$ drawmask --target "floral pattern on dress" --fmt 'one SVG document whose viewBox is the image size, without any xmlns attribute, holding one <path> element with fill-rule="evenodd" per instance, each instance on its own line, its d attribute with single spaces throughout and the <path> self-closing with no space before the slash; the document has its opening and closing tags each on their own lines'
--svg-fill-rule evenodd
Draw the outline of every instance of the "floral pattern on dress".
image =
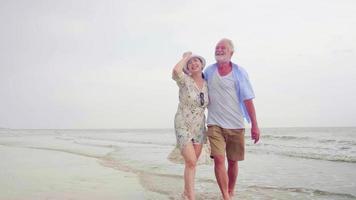
<svg viewBox="0 0 356 200">
<path fill-rule="evenodd" d="M 179 103 L 174 123 L 175 125 L 175 130 L 177 145 L 169 155 L 168 158 L 171 162 L 175 163 L 184 164 L 184 160 L 181 153 L 187 143 L 191 142 L 203 144 L 201 155 L 199 157 L 197 164 L 212 164 L 212 161 L 210 157 L 210 145 L 208 139 L 207 141 L 205 122 L 206 120 L 204 112 L 208 104 L 208 92 L 207 83 L 205 82 L 201 90 L 197 87 L 193 79 L 189 76 L 183 73 L 182 73 L 177 76 L 173 76 L 173 78 L 176 82 L 179 88 Z M 204 95 L 204 103 L 205 104 L 201 105 L 200 95 L 201 91 Z"/>
<path fill-rule="evenodd" d="M 204 80 L 204 83 L 202 89 L 198 88 L 193 78 L 181 72 L 179 75 L 173 77 L 177 84 L 179 88 L 179 103 L 176 115 L 175 116 L 175 130 L 178 149 L 182 150 L 187 142 L 194 140 L 194 142 L 202 144 L 206 143 L 207 139 L 205 133 L 205 116 L 204 112 L 208 104 L 208 91 L 207 84 Z M 204 103 L 202 106 L 201 104 L 200 92 L 204 94 Z"/>
</svg>

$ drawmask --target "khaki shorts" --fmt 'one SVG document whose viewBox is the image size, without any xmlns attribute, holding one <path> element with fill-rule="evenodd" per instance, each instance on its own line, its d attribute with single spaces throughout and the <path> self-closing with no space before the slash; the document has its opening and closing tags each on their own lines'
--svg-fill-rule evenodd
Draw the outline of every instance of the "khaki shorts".
<svg viewBox="0 0 356 200">
<path fill-rule="evenodd" d="M 245 129 L 225 129 L 215 125 L 211 125 L 213 126 L 208 126 L 208 130 L 207 135 L 208 136 L 211 147 L 211 155 L 212 159 L 215 155 L 224 155 L 225 157 L 225 152 L 228 159 L 231 160 L 236 161 L 240 161 L 244 160 L 245 145 L 244 136 Z"/>
</svg>

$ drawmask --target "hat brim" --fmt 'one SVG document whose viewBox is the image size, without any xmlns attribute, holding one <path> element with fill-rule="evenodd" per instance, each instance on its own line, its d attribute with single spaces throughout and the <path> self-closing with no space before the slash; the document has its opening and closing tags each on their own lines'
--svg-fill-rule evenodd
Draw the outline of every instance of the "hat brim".
<svg viewBox="0 0 356 200">
<path fill-rule="evenodd" d="M 194 54 L 192 54 L 189 58 L 186 65 L 185 64 L 183 71 L 184 69 L 184 72 L 188 74 L 189 70 L 188 69 L 188 64 L 191 59 L 196 58 L 197 58 L 201 61 L 202 65 L 202 68 L 203 70 L 206 64 L 206 61 L 205 60 L 202 56 Z"/>
</svg>

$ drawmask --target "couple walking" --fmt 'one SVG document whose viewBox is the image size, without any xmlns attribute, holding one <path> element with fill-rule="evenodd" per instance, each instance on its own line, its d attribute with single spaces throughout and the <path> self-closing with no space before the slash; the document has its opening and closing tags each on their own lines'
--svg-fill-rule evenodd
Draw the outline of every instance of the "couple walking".
<svg viewBox="0 0 356 200">
<path fill-rule="evenodd" d="M 244 137 L 244 118 L 251 123 L 251 137 L 255 144 L 259 141 L 260 131 L 257 123 L 254 105 L 253 103 L 254 93 L 247 74 L 245 70 L 239 66 L 231 62 L 231 58 L 234 52 L 234 47 L 232 41 L 228 39 L 222 39 L 217 44 L 215 48 L 215 55 L 216 63 L 209 66 L 203 71 L 205 64 L 205 60 L 203 57 L 187 52 L 183 54 L 183 58 L 176 64 L 173 70 L 173 78 L 176 82 L 179 88 L 179 103 L 177 112 L 175 116 L 175 131 L 177 142 L 176 152 L 178 150 L 184 160 L 185 165 L 184 176 L 184 197 L 190 200 L 195 200 L 194 187 L 194 182 L 196 167 L 200 155 L 207 141 L 208 136 L 211 151 L 210 156 L 214 161 L 214 168 L 216 179 L 224 200 L 230 200 L 234 194 L 234 189 L 238 173 L 238 161 L 244 160 L 244 150 L 245 146 Z M 205 127 L 205 108 L 208 108 L 207 133 Z M 225 153 L 227 158 L 228 168 L 226 171 L 225 162 Z M 170 158 L 174 157 L 171 153 Z"/>
</svg>

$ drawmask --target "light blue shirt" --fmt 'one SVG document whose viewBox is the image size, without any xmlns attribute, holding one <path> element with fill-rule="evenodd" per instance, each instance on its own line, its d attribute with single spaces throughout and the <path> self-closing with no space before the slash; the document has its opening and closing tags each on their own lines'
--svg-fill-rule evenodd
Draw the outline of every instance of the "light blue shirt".
<svg viewBox="0 0 356 200">
<path fill-rule="evenodd" d="M 249 124 L 250 122 L 250 118 L 247 111 L 244 101 L 247 100 L 255 98 L 255 95 L 253 91 L 252 86 L 249 80 L 247 72 L 240 66 L 236 64 L 232 63 L 232 71 L 235 82 L 236 92 L 239 102 L 237 106 L 240 106 L 241 109 L 244 117 L 247 121 Z M 212 80 L 214 72 L 217 70 L 217 63 L 214 64 L 209 66 L 205 69 L 204 74 L 205 79 L 207 82 L 209 87 L 209 82 Z"/>
</svg>

